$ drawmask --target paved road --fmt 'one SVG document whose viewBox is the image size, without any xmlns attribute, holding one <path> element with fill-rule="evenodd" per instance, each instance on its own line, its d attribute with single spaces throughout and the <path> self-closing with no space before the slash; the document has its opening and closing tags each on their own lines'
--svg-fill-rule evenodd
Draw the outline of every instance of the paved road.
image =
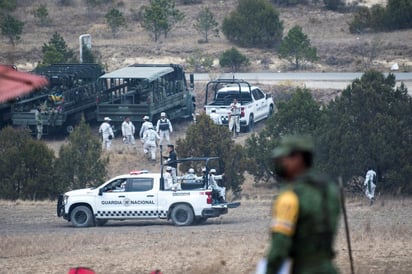
<svg viewBox="0 0 412 274">
<path fill-rule="evenodd" d="M 309 88 L 331 88 L 340 89 L 344 88 L 355 79 L 361 77 L 363 73 L 325 73 L 299 72 L 295 73 L 291 72 L 281 73 L 270 73 L 267 72 L 263 73 L 236 73 L 233 75 L 232 73 L 214 74 L 199 73 L 194 76 L 196 81 L 209 81 L 211 77 L 216 78 L 236 78 L 254 82 L 273 84 L 282 84 L 301 86 L 305 86 Z M 397 83 L 404 82 L 410 92 L 412 92 L 412 73 L 405 73 L 397 72 L 395 74 Z"/>
</svg>

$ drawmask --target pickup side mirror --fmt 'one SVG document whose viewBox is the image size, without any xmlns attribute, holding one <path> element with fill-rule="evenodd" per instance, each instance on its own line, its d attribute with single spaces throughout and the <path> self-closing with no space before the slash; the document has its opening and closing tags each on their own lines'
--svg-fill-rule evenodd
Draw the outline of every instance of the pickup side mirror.
<svg viewBox="0 0 412 274">
<path fill-rule="evenodd" d="M 103 192 L 103 188 L 99 188 L 99 190 L 98 195 L 101 196 L 102 196 Z"/>
<path fill-rule="evenodd" d="M 269 99 L 269 94 L 266 93 L 265 95 L 266 99 Z"/>
</svg>

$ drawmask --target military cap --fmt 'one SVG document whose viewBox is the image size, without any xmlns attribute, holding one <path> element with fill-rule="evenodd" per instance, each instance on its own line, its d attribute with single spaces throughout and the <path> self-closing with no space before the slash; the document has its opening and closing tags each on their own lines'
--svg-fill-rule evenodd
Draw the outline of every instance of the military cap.
<svg viewBox="0 0 412 274">
<path fill-rule="evenodd" d="M 300 136 L 290 135 L 288 136 L 284 136 L 281 140 L 279 146 L 272 150 L 271 157 L 272 159 L 287 156 L 296 151 L 313 153 L 314 147 L 313 139 L 307 136 Z"/>
</svg>

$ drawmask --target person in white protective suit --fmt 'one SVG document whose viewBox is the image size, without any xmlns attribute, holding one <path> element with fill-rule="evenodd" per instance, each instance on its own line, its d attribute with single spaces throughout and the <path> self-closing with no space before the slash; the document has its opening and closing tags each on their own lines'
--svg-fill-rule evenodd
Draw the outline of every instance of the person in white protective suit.
<svg viewBox="0 0 412 274">
<path fill-rule="evenodd" d="M 104 120 L 104 122 L 100 125 L 99 130 L 99 132 L 102 136 L 102 141 L 103 149 L 108 150 L 110 150 L 111 146 L 112 139 L 114 138 L 114 134 L 112 128 L 110 124 L 111 119 L 109 117 L 105 117 Z"/>
<path fill-rule="evenodd" d="M 153 160 L 154 162 L 156 159 L 156 150 L 157 146 L 156 141 L 158 141 L 160 138 L 158 134 L 156 132 L 153 127 L 153 125 L 152 125 L 148 127 L 148 128 L 145 132 L 143 138 L 144 145 L 143 146 L 145 155 L 147 155 L 149 159 Z"/>
<path fill-rule="evenodd" d="M 171 123 L 169 119 L 167 118 L 166 117 L 166 113 L 162 111 L 160 119 L 157 122 L 156 130 L 160 136 L 160 140 L 159 144 L 162 145 L 163 145 L 163 140 L 166 139 L 168 145 L 169 143 L 170 145 L 170 133 L 174 132 L 173 131 L 173 128 Z"/>
<path fill-rule="evenodd" d="M 211 112 L 210 117 L 215 124 L 218 125 L 222 125 L 222 121 L 220 116 L 218 116 L 220 115 L 216 113 L 216 109 L 214 108 L 212 108 Z"/>
<path fill-rule="evenodd" d="M 240 130 L 240 122 L 241 108 L 241 104 L 239 103 L 238 102 L 236 98 L 234 98 L 233 101 L 230 106 L 229 128 L 230 129 L 228 130 L 232 132 L 234 126 L 236 126 L 236 136 L 239 134 Z"/>
<path fill-rule="evenodd" d="M 365 189 L 365 193 L 370 202 L 370 205 L 372 205 L 374 201 L 374 197 L 376 185 L 376 181 L 377 177 L 376 173 L 373 169 L 369 168 L 366 174 L 364 183 Z"/>
<path fill-rule="evenodd" d="M 225 196 L 225 187 L 221 187 L 217 184 L 217 180 L 222 180 L 224 175 L 225 174 L 220 175 L 216 175 L 216 171 L 215 169 L 211 169 L 210 171 L 209 178 L 209 188 L 216 190 L 219 192 L 219 202 L 222 203 L 226 203 Z"/>
<path fill-rule="evenodd" d="M 135 144 L 135 140 L 134 136 L 135 132 L 135 127 L 133 123 L 131 122 L 129 116 L 128 118 L 127 116 L 122 124 L 122 129 L 123 141 L 125 144 L 129 144 L 133 145 Z"/>
<path fill-rule="evenodd" d="M 179 178 L 181 179 L 183 183 L 195 183 L 198 177 L 197 177 L 193 168 L 189 168 L 187 173 L 181 177 Z"/>
<path fill-rule="evenodd" d="M 144 134 L 147 129 L 150 125 L 153 126 L 153 125 L 149 120 L 149 116 L 144 116 L 143 118 L 144 122 L 143 122 L 139 132 L 139 135 L 140 139 L 143 139 Z"/>
<path fill-rule="evenodd" d="M 167 166 L 166 169 L 166 173 L 164 173 L 164 189 L 167 190 L 172 190 L 174 191 L 181 190 L 181 185 L 174 180 L 172 173 L 173 168 L 169 166 Z"/>
</svg>

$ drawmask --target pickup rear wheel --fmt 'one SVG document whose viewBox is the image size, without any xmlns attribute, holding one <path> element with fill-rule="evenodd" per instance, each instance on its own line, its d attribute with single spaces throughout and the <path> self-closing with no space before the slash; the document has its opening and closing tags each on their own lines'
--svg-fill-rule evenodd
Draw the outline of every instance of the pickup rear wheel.
<svg viewBox="0 0 412 274">
<path fill-rule="evenodd" d="M 254 118 L 252 113 L 249 117 L 249 121 L 247 129 L 247 132 L 252 132 L 254 128 Z"/>
<path fill-rule="evenodd" d="M 197 225 L 201 225 L 205 223 L 208 219 L 207 217 L 196 217 L 194 223 Z"/>
<path fill-rule="evenodd" d="M 171 214 L 171 218 L 174 224 L 178 226 L 187 226 L 192 224 L 194 219 L 194 215 L 193 211 L 190 207 L 190 206 L 183 204 L 182 204 L 175 206 L 172 210 Z"/>
<path fill-rule="evenodd" d="M 86 206 L 76 206 L 72 211 L 70 216 L 71 218 L 71 223 L 76 227 L 87 227 L 92 226 L 94 222 L 93 223 L 94 219 L 91 210 Z"/>
</svg>

